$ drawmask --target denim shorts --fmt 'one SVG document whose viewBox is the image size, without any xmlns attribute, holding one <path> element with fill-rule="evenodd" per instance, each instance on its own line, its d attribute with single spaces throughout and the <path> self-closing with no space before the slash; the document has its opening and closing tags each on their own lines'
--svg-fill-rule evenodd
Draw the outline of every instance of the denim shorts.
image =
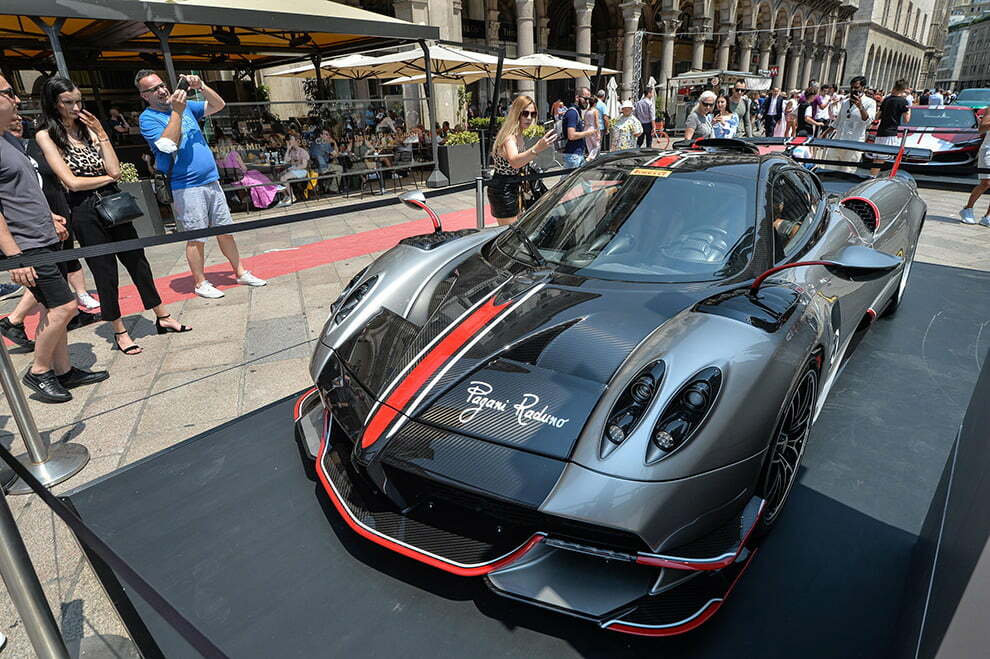
<svg viewBox="0 0 990 659">
<path fill-rule="evenodd" d="M 582 154 L 574 154 L 562 153 L 561 158 L 565 169 L 571 169 L 579 167 L 584 163 L 586 157 Z"/>
</svg>

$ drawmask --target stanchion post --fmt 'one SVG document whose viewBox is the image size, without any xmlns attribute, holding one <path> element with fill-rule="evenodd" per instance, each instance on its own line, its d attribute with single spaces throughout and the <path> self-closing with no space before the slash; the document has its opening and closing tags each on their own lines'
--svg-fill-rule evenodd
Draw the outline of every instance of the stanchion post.
<svg viewBox="0 0 990 659">
<path fill-rule="evenodd" d="M 68 659 L 69 655 L 60 634 L 40 583 L 17 527 L 5 495 L 0 495 L 0 573 L 12 601 L 23 623 L 26 632 L 37 656 L 42 659 Z"/>
<path fill-rule="evenodd" d="M 5 346 L 0 342 L 0 382 L 22 439 L 27 449 L 27 454 L 17 457 L 33 475 L 46 486 L 54 485 L 67 479 L 79 472 L 89 461 L 89 452 L 83 445 L 69 443 L 62 443 L 53 447 L 39 434 L 28 404 Z M 8 494 L 28 494 L 31 490 L 23 480 L 19 479 L 8 488 Z"/>
<path fill-rule="evenodd" d="M 482 175 L 475 178 L 476 212 L 476 224 L 478 229 L 485 229 L 484 195 L 484 183 Z"/>
</svg>

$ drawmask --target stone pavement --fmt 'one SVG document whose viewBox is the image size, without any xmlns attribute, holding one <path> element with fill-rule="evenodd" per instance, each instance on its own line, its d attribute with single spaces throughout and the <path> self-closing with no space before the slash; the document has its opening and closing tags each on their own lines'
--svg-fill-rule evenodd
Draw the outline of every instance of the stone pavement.
<svg viewBox="0 0 990 659">
<path fill-rule="evenodd" d="M 331 302 L 354 274 L 401 237 L 431 230 L 424 214 L 398 206 L 337 216 L 236 235 L 247 266 L 270 282 L 265 288 L 233 287 L 230 272 L 214 241 L 207 243 L 207 261 L 218 270 L 213 279 L 226 285 L 223 299 L 207 300 L 193 296 L 182 247 L 179 243 L 146 250 L 170 313 L 194 328 L 194 332 L 156 336 L 151 312 L 126 316 L 131 335 L 145 349 L 142 355 L 126 356 L 111 348 L 109 327 L 99 323 L 70 333 L 72 360 L 81 366 L 109 369 L 112 378 L 98 385 L 74 390 L 75 400 L 61 405 L 31 404 L 40 431 L 54 442 L 73 440 L 89 448 L 93 459 L 82 472 L 53 490 L 59 494 L 310 385 L 307 363 Z M 121 656 L 126 633 L 69 531 L 32 495 L 8 499 L 71 652 L 85 656 Z M 917 257 L 920 261 L 990 271 L 990 229 L 959 224 L 956 216 L 967 195 L 958 191 L 922 190 L 930 210 Z M 9 639 L 0 657 L 34 656 L 17 614 L 4 590 L 0 595 L 0 629 Z M 447 195 L 430 203 L 454 226 L 474 226 L 474 192 Z M 4 401 L 0 401 L 0 440 L 18 454 L 24 450 Z M 265 212 L 279 214 L 357 201 L 353 199 L 305 203 Z M 125 275 L 122 284 L 124 309 L 139 310 L 139 302 Z M 31 356 L 14 349 L 10 351 L 18 373 L 27 368 Z M 0 301 L 0 315 L 9 313 L 16 300 Z M 254 213 L 244 219 L 256 219 L 266 215 Z"/>
</svg>

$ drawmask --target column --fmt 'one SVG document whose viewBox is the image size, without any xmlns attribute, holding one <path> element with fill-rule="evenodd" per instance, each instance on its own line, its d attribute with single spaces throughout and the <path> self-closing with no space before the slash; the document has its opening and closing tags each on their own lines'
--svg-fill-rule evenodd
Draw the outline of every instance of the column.
<svg viewBox="0 0 990 659">
<path fill-rule="evenodd" d="M 706 42 L 712 37 L 713 19 L 706 17 L 694 19 L 694 28 L 692 37 L 693 41 L 692 48 L 692 59 L 691 70 L 704 70 L 704 50 Z"/>
<path fill-rule="evenodd" d="M 766 71 L 770 69 L 770 63 L 771 49 L 774 43 L 774 38 L 772 34 L 768 33 L 761 33 L 757 40 L 757 45 L 759 56 L 759 60 L 758 69 Z"/>
<path fill-rule="evenodd" d="M 811 79 L 812 75 L 812 68 L 814 61 L 814 44 L 811 42 L 805 42 L 803 48 L 804 59 L 801 71 L 801 78 L 800 87 L 807 87 L 808 83 Z"/>
<path fill-rule="evenodd" d="M 486 38 L 488 46 L 497 46 L 499 41 L 499 13 L 497 0 L 486 0 Z"/>
<path fill-rule="evenodd" d="M 716 61 L 716 68 L 722 70 L 729 69 L 729 50 L 735 39 L 735 23 L 723 22 L 719 26 L 720 35 Z"/>
<path fill-rule="evenodd" d="M 407 116 L 414 112 L 419 117 L 419 121 L 427 130 L 431 128 L 430 110 L 429 103 L 423 101 L 426 97 L 425 85 L 402 85 L 403 103 L 403 109 Z M 428 6 L 426 0 L 396 0 L 394 7 L 396 18 L 418 24 L 429 24 Z M 358 99 L 365 100 L 370 98 L 370 87 L 367 80 L 356 81 L 355 90 Z M 439 87 L 444 85 L 434 84 L 432 91 L 435 97 Z M 456 124 L 456 116 L 450 116 L 448 120 L 453 119 L 450 125 Z M 434 98 L 434 110 L 437 109 L 437 98 Z"/>
<path fill-rule="evenodd" d="M 835 50 L 833 46 L 826 46 L 820 49 L 821 64 L 820 69 L 819 78 L 823 83 L 832 81 L 830 74 L 830 67 L 834 50 Z"/>
<path fill-rule="evenodd" d="M 756 39 L 752 33 L 737 34 L 737 41 L 739 54 L 738 59 L 738 67 L 740 71 L 747 72 L 751 72 L 752 68 L 751 59 L 752 61 L 752 50 Z"/>
<path fill-rule="evenodd" d="M 786 76 L 789 71 L 787 64 L 788 54 L 791 44 L 791 38 L 784 36 L 776 39 L 777 53 L 776 65 L 778 69 L 778 73 L 773 84 L 781 89 L 786 95 L 792 87 L 786 83 L 788 78 Z"/>
<path fill-rule="evenodd" d="M 637 98 L 638 90 L 634 88 L 635 84 L 636 68 L 642 64 L 635 59 L 635 40 L 638 29 L 642 9 L 645 3 L 641 0 L 629 0 L 619 6 L 622 10 L 624 26 L 623 55 L 623 72 L 621 88 L 621 100 Z"/>
<path fill-rule="evenodd" d="M 679 13 L 675 11 L 662 11 L 661 30 L 662 45 L 661 50 L 661 78 L 659 82 L 666 90 L 668 80 L 673 76 L 673 60 L 676 32 L 679 26 L 680 22 L 677 18 Z"/>
<path fill-rule="evenodd" d="M 585 55 L 580 55 L 576 58 L 581 62 L 590 63 L 591 43 L 591 26 L 592 14 L 595 4 L 595 0 L 574 0 L 574 5 L 576 16 L 576 21 L 575 25 L 576 33 L 576 51 Z M 590 81 L 588 77 L 583 77 L 576 80 L 576 86 L 590 86 Z"/>
<path fill-rule="evenodd" d="M 549 6 L 548 0 L 537 0 L 536 5 L 536 50 L 548 48 L 549 32 L 549 18 L 548 14 Z M 538 109 L 542 116 L 548 112 L 549 108 L 549 102 L 546 89 L 547 85 L 545 80 L 536 82 L 536 97 Z"/>
<path fill-rule="evenodd" d="M 517 28 L 517 56 L 532 55 L 535 51 L 535 14 L 534 0 L 516 0 Z M 535 86 L 534 81 L 519 81 L 517 88 L 520 93 L 535 98 Z"/>
<path fill-rule="evenodd" d="M 800 72 L 801 60 L 800 54 L 801 50 L 801 42 L 795 40 L 791 45 L 787 65 L 787 88 L 790 90 L 797 88 L 799 83 L 798 78 Z"/>
</svg>

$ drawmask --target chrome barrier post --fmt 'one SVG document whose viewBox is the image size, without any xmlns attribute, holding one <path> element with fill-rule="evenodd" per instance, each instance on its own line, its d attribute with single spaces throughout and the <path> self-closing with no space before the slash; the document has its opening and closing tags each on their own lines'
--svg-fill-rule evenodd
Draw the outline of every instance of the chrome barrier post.
<svg viewBox="0 0 990 659">
<path fill-rule="evenodd" d="M 62 639 L 45 595 L 17 527 L 5 495 L 0 494 L 0 574 L 21 620 L 36 654 L 40 659 L 68 659 L 69 655 Z"/>
<path fill-rule="evenodd" d="M 476 213 L 476 225 L 478 229 L 485 229 L 484 195 L 484 185 L 482 176 L 477 176 L 475 179 Z"/>
<path fill-rule="evenodd" d="M 5 345 L 0 344 L 0 382 L 23 441 L 27 449 L 27 454 L 18 456 L 18 460 L 44 485 L 51 486 L 64 481 L 79 472 L 88 462 L 90 457 L 87 449 L 80 444 L 62 443 L 52 447 L 46 439 L 40 436 Z M 31 492 L 30 487 L 19 477 L 7 490 L 8 494 L 26 494 Z"/>
</svg>

